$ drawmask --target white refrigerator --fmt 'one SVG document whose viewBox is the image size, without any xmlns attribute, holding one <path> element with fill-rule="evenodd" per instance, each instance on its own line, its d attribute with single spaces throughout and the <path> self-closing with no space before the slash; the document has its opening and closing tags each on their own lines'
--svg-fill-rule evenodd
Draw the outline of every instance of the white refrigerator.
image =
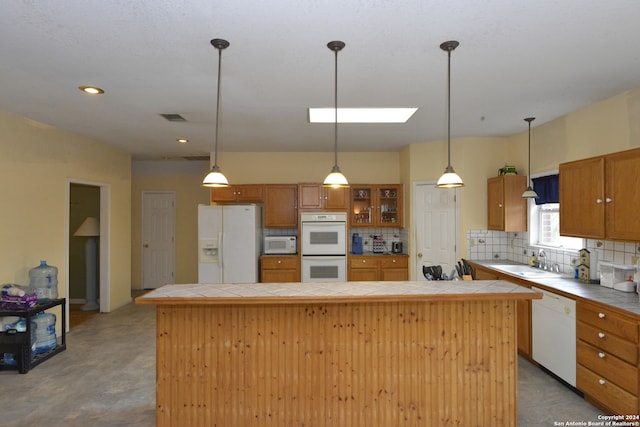
<svg viewBox="0 0 640 427">
<path fill-rule="evenodd" d="M 260 206 L 254 205 L 224 205 L 220 206 L 198 205 L 198 283 L 257 283 L 259 279 L 259 258 L 261 253 L 262 237 L 262 211 Z"/>
</svg>

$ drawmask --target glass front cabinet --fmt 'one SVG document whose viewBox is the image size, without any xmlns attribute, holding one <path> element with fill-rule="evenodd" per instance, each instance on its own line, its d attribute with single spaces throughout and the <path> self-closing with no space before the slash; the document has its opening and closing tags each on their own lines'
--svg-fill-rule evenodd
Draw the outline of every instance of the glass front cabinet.
<svg viewBox="0 0 640 427">
<path fill-rule="evenodd" d="M 403 227 L 403 210 L 402 198 L 403 188 L 402 184 L 378 185 L 357 185 L 351 185 L 351 214 L 350 225 L 353 227 Z"/>
</svg>

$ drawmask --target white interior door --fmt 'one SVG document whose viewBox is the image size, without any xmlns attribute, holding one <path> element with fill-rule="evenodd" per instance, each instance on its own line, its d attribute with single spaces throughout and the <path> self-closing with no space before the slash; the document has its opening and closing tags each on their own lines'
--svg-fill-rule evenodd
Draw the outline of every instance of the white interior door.
<svg viewBox="0 0 640 427">
<path fill-rule="evenodd" d="M 416 248 L 416 280 L 426 280 L 423 273 L 422 266 L 428 266 L 441 265 L 443 273 L 449 274 L 454 269 L 458 257 L 457 250 L 458 231 L 456 226 L 457 212 L 457 189 L 436 189 L 434 183 L 416 183 L 414 187 L 414 212 L 416 236 L 415 240 Z"/>
<path fill-rule="evenodd" d="M 174 273 L 175 269 L 175 192 L 142 192 L 142 234 L 141 238 L 142 246 L 142 285 L 144 289 L 156 288 L 166 284 L 174 283 L 175 277 Z"/>
</svg>

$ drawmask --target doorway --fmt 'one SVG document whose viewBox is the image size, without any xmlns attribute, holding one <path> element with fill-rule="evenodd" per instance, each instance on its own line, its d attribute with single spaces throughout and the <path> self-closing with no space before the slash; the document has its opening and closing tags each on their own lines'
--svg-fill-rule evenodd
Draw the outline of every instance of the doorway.
<svg viewBox="0 0 640 427">
<path fill-rule="evenodd" d="M 67 320 L 68 329 L 101 312 L 108 312 L 110 308 L 108 273 L 109 265 L 108 253 L 109 241 L 107 230 L 109 221 L 109 200 L 110 188 L 109 184 L 69 179 L 67 183 L 67 218 L 65 230 L 66 240 L 66 260 L 67 272 L 65 282 L 65 293 L 68 303 L 64 314 Z M 87 291 L 87 254 L 86 247 L 87 237 L 80 237 L 74 235 L 87 218 L 96 218 L 99 222 L 97 234 L 100 236 L 94 236 L 96 245 L 94 269 L 96 270 L 96 277 L 93 292 L 93 297 Z M 88 303 L 88 298 L 95 298 L 98 308 L 85 311 L 79 309 Z"/>
<path fill-rule="evenodd" d="M 415 274 L 416 280 L 426 280 L 423 271 L 423 266 L 441 265 L 443 273 L 448 275 L 454 270 L 458 256 L 457 251 L 459 235 L 457 224 L 459 216 L 457 200 L 458 191 L 454 189 L 439 189 L 435 187 L 435 182 L 427 183 L 414 183 L 414 212 L 416 236 L 415 246 L 416 250 L 416 267 Z"/>
<path fill-rule="evenodd" d="M 176 219 L 175 204 L 175 191 L 147 191 L 142 193 L 142 208 L 141 235 L 142 289 L 153 289 L 166 284 L 172 284 L 175 280 L 175 223 Z"/>
</svg>

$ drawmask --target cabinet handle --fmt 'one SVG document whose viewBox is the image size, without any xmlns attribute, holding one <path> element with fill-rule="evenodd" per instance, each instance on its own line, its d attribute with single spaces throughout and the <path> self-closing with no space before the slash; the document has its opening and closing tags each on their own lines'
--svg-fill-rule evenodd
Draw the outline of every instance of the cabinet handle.
<svg viewBox="0 0 640 427">
<path fill-rule="evenodd" d="M 598 380 L 600 381 L 598 381 L 600 385 L 604 385 L 606 383 L 605 380 L 601 379 Z"/>
<path fill-rule="evenodd" d="M 605 334 L 601 332 L 599 332 L 598 335 L 599 338 L 602 339 L 605 337 Z"/>
<path fill-rule="evenodd" d="M 277 263 L 280 264 L 281 264 L 281 260 L 278 260 Z"/>
<path fill-rule="evenodd" d="M 363 264 L 366 263 L 366 260 L 363 259 L 362 262 Z"/>
<path fill-rule="evenodd" d="M 599 352 L 598 355 L 599 358 L 604 359 L 606 355 L 605 353 L 601 352 Z"/>
<path fill-rule="evenodd" d="M 501 208 L 504 206 L 500 203 L 499 205 L 498 203 L 498 207 Z"/>
<path fill-rule="evenodd" d="M 394 260 L 392 260 L 393 263 L 397 263 L 396 262 L 395 258 Z"/>
<path fill-rule="evenodd" d="M 612 201 L 612 199 L 607 197 L 606 200 L 605 198 L 606 203 L 611 203 Z"/>
<path fill-rule="evenodd" d="M 598 317 L 601 319 L 603 319 L 607 316 L 603 313 L 598 313 Z"/>
<path fill-rule="evenodd" d="M 599 204 L 603 203 L 602 202 L 602 199 L 598 198 L 597 200 L 596 198 L 596 203 Z"/>
</svg>

